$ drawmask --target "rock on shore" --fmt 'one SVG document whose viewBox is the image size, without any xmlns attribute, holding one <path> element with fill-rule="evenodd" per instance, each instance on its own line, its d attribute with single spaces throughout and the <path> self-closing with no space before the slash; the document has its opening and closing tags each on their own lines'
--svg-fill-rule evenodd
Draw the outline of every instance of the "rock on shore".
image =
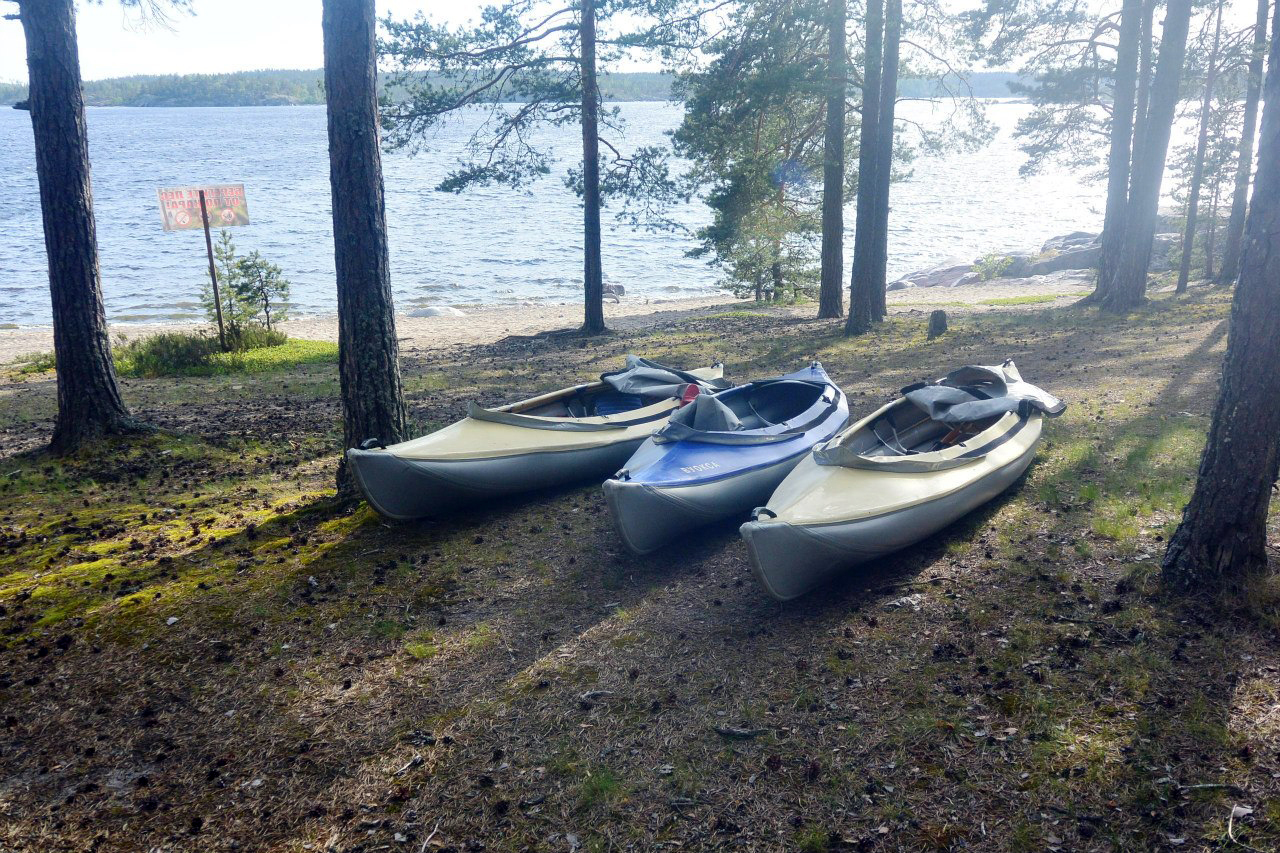
<svg viewBox="0 0 1280 853">
<path fill-rule="evenodd" d="M 994 277 L 1005 281 L 1027 279 L 1061 272 L 1096 269 L 1101 253 L 1100 233 L 1077 231 L 1049 239 L 1037 252 L 1012 252 L 1002 256 L 1007 262 Z M 978 267 L 990 258 L 981 258 L 971 261 L 958 257 L 953 257 L 927 269 L 910 274 L 890 283 L 886 288 L 891 291 L 913 288 L 966 286 L 985 281 Z M 1172 258 L 1181 238 L 1177 233 L 1155 234 L 1150 270 L 1155 273 L 1173 269 Z"/>
</svg>

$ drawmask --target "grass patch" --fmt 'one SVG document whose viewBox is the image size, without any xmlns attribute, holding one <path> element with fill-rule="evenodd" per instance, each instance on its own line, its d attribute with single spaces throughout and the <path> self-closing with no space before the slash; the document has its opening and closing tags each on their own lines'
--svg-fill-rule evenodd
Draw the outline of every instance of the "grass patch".
<svg viewBox="0 0 1280 853">
<path fill-rule="evenodd" d="M 290 338 L 279 332 L 255 329 L 241 334 L 233 351 L 223 352 L 217 338 L 203 332 L 180 332 L 162 333 L 135 340 L 118 339 L 113 352 L 117 372 L 124 376 L 146 378 L 224 375 L 238 373 L 256 374 L 285 370 L 305 365 L 336 362 L 338 349 L 334 343 Z"/>
<path fill-rule="evenodd" d="M 1020 296 L 995 298 L 981 300 L 978 304 L 989 306 L 1003 307 L 1050 303 L 1063 298 L 1081 298 L 1088 295 L 1088 291 L 1064 294 L 1032 294 Z"/>
<path fill-rule="evenodd" d="M 603 767 L 588 775 L 581 784 L 578 800 L 578 804 L 581 809 L 589 811 L 612 804 L 622 796 L 623 789 L 620 781 L 610 768 Z"/>
</svg>

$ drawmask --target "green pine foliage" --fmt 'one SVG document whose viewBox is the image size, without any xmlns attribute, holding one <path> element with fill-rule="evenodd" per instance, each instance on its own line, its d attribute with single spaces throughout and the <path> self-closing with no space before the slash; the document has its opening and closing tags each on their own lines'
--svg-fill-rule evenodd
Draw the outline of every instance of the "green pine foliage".
<svg viewBox="0 0 1280 853">
<path fill-rule="evenodd" d="M 249 343 L 259 337 L 256 330 L 273 331 L 273 326 L 286 319 L 290 282 L 284 277 L 280 267 L 266 260 L 257 250 L 240 257 L 230 231 L 222 228 L 213 246 L 214 257 L 219 281 L 220 306 L 215 302 L 212 283 L 206 279 L 202 287 L 201 302 L 210 323 L 217 323 L 219 306 L 231 349 L 238 350 L 254 348 Z"/>
</svg>

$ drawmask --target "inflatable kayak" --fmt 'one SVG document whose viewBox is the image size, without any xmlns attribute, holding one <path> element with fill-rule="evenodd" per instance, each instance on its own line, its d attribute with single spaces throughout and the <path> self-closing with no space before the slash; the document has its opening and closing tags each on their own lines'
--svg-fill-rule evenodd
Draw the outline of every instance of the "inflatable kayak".
<svg viewBox="0 0 1280 853">
<path fill-rule="evenodd" d="M 973 366 L 959 369 L 938 382 L 906 387 L 901 397 L 846 428 L 799 463 L 741 531 L 747 545 L 754 572 L 769 593 L 780 600 L 793 599 L 853 566 L 919 542 L 1001 493 L 1020 477 L 1032 460 L 1041 437 L 1043 418 L 1060 415 L 1066 404 L 1044 391 L 1023 381 L 1012 360 L 995 367 Z"/>
<path fill-rule="evenodd" d="M 491 498 L 609 475 L 677 410 L 701 393 L 726 389 L 722 364 L 687 372 L 629 355 L 625 370 L 602 374 L 600 381 L 574 386 L 490 410 L 471 403 L 465 419 L 419 438 L 386 447 L 373 438 L 346 453 L 364 498 L 382 515 L 399 520 L 432 516 Z"/>
<path fill-rule="evenodd" d="M 646 553 L 696 527 L 749 511 L 763 501 L 815 444 L 834 435 L 848 419 L 847 399 L 816 361 L 809 368 L 771 380 L 754 382 L 714 394 L 697 397 L 643 444 L 614 477 L 603 484 L 607 502 L 624 543 L 635 553 Z"/>
</svg>

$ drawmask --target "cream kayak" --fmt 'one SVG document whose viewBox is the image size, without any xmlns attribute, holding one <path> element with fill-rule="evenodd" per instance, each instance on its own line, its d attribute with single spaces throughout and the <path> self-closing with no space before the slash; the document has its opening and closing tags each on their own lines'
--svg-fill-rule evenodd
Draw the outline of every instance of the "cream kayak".
<svg viewBox="0 0 1280 853">
<path fill-rule="evenodd" d="M 602 479 L 617 469 L 647 437 L 666 424 L 670 415 L 699 393 L 727 388 L 721 364 L 686 372 L 629 355 L 625 370 L 603 374 L 600 381 L 570 387 L 493 409 L 470 404 L 466 418 L 426 436 L 386 447 L 372 439 L 346 453 L 364 497 L 380 514 L 397 520 L 427 517 L 500 496 L 555 486 L 595 477 Z"/>
<path fill-rule="evenodd" d="M 903 396 L 852 424 L 804 458 L 741 529 L 756 576 L 770 594 L 781 600 L 793 599 L 855 566 L 917 543 L 1002 493 L 1021 476 L 1035 456 L 1045 416 L 1056 416 L 1066 408 L 1061 401 L 1022 380 L 1011 360 L 996 367 L 966 367 L 935 383 L 904 389 Z"/>
</svg>

